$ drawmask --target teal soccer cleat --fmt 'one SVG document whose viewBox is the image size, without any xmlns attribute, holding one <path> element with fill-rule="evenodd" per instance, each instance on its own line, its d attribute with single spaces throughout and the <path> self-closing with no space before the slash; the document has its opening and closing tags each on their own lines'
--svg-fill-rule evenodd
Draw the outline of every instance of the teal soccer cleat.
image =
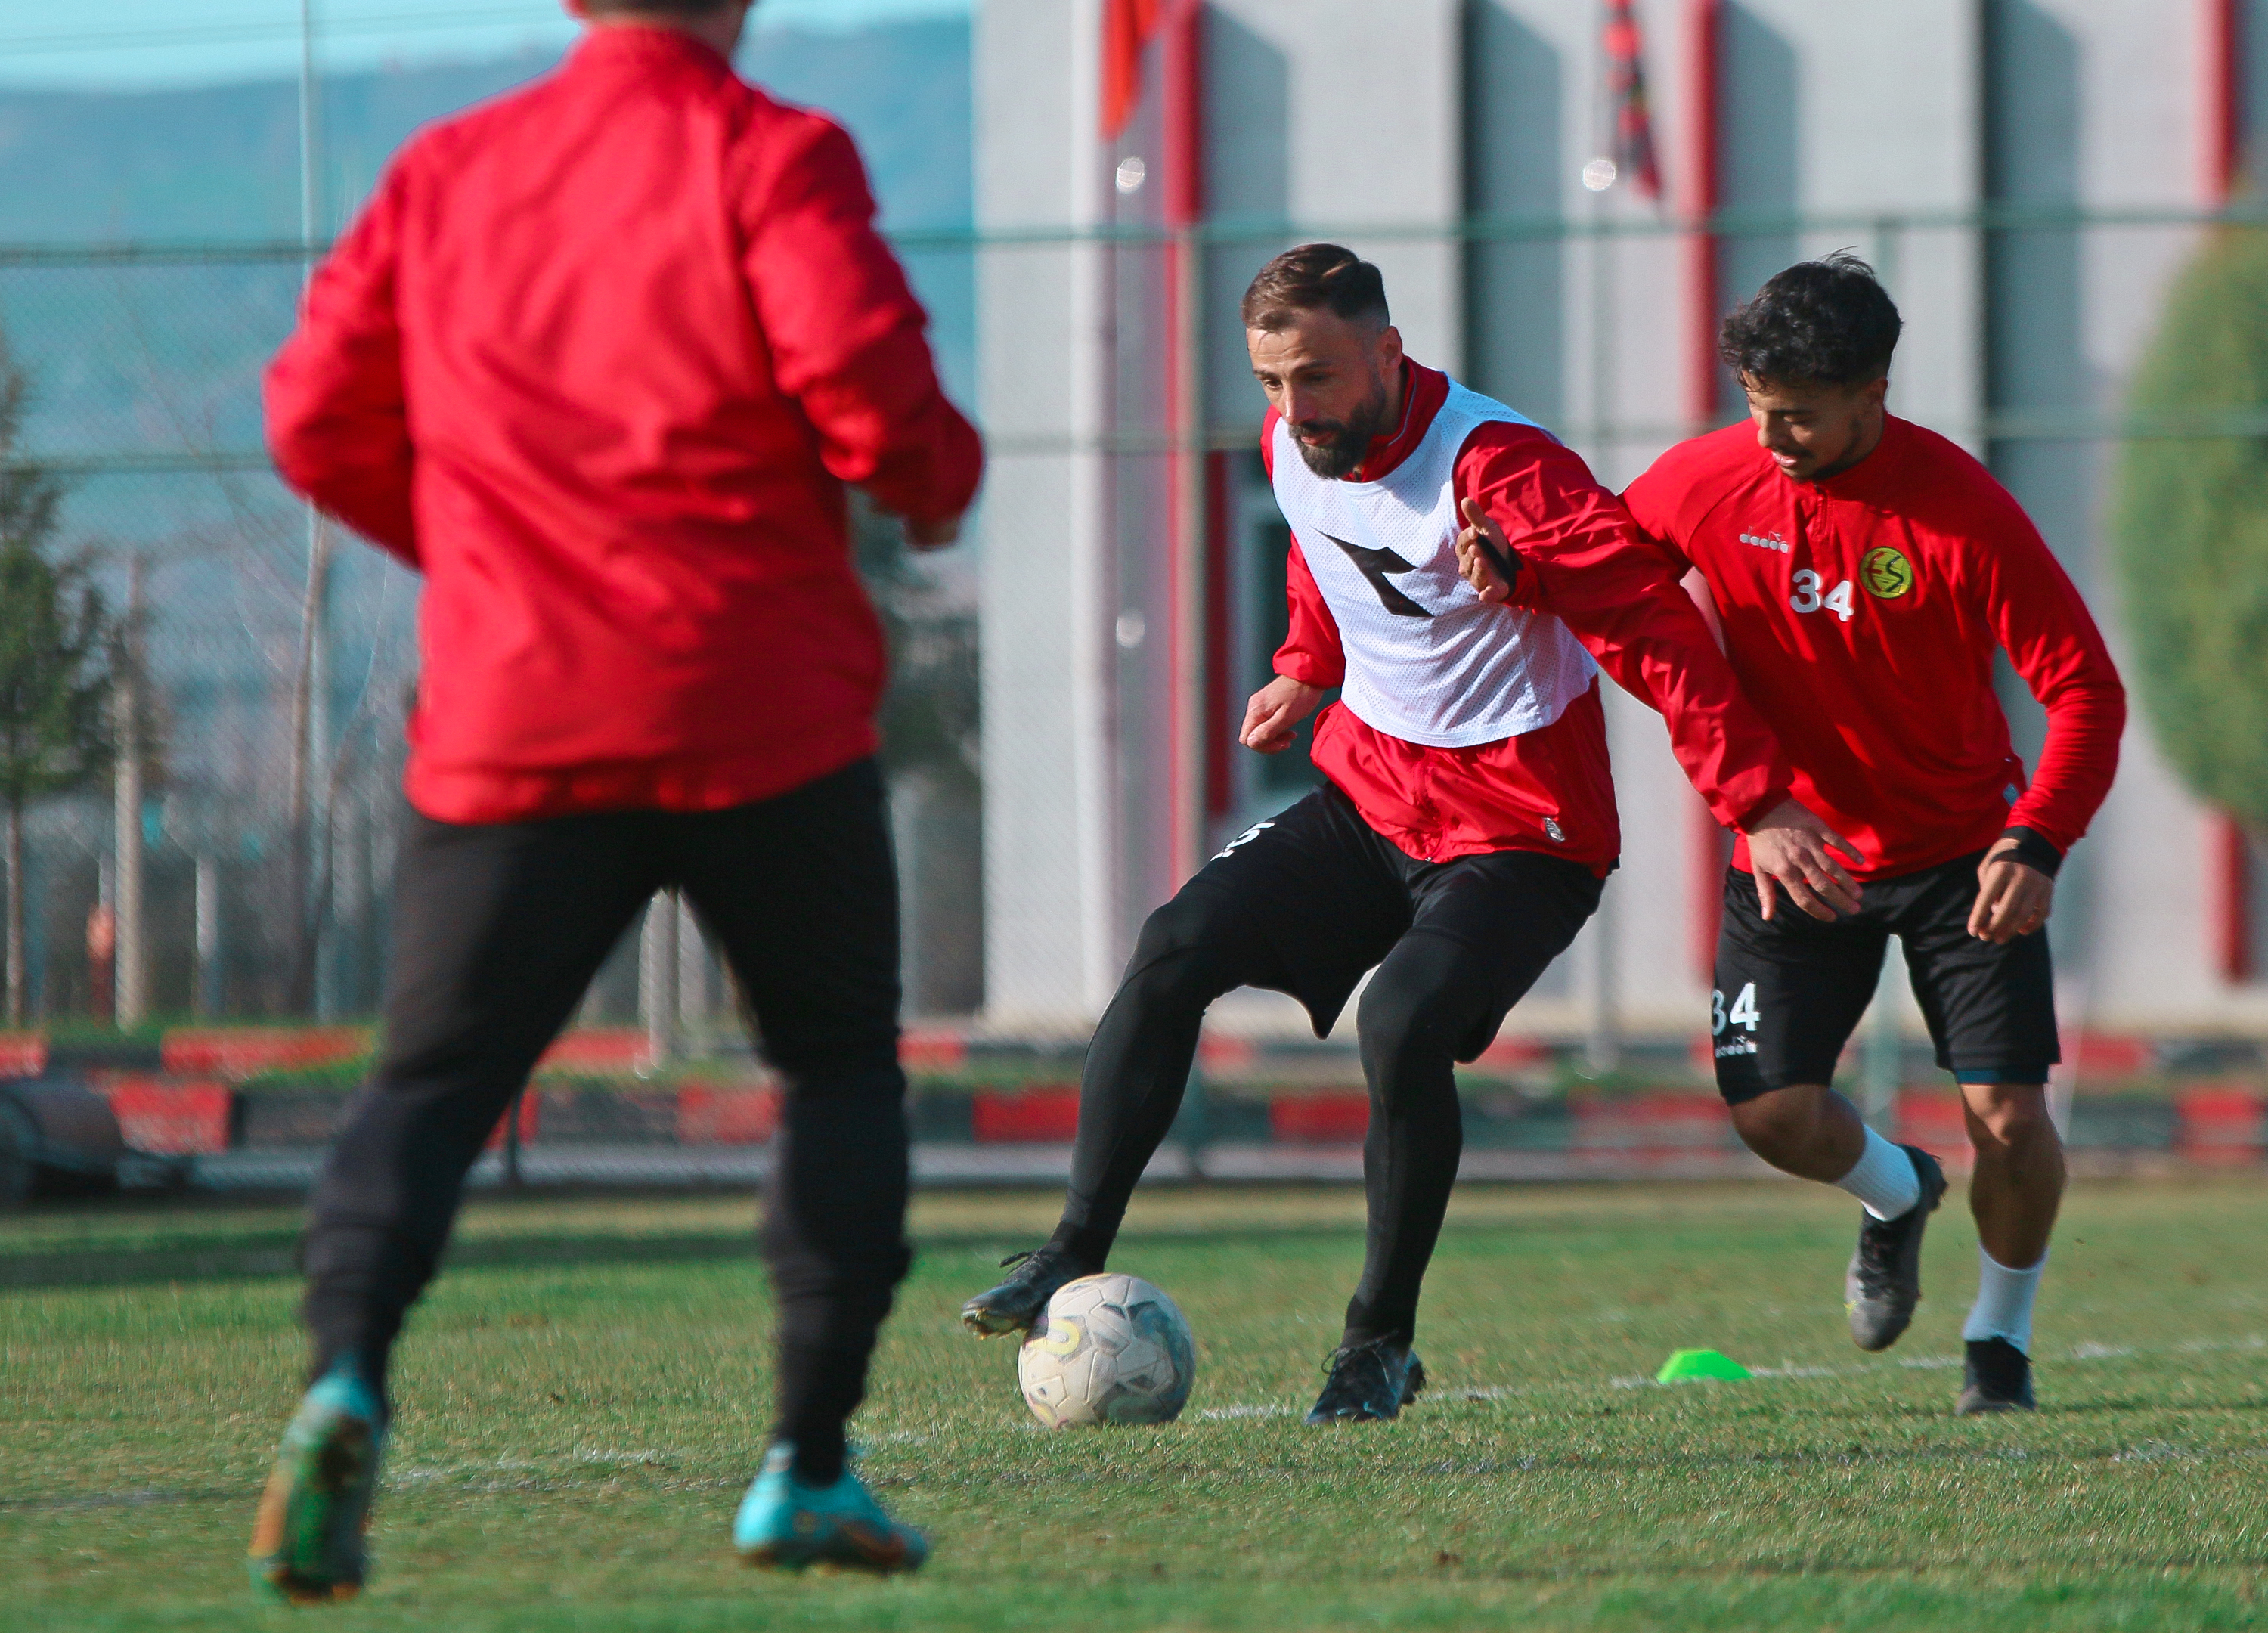
<svg viewBox="0 0 2268 1633">
<path fill-rule="evenodd" d="M 886 1574 L 915 1570 L 928 1558 L 929 1546 L 920 1533 L 891 1519 L 873 1497 L 848 1468 L 833 1484 L 817 1488 L 800 1482 L 792 1473 L 793 1446 L 783 1442 L 770 1448 L 762 1470 L 741 1503 L 733 1526 L 733 1543 L 743 1562 L 748 1565 L 799 1570 L 818 1563 Z"/>
<path fill-rule="evenodd" d="M 255 1585 L 291 1603 L 309 1604 L 348 1600 L 360 1591 L 367 1570 L 364 1541 L 386 1436 L 386 1411 L 379 1396 L 351 1358 L 342 1358 L 307 1391 L 289 1425 L 258 1511 L 248 1563 Z"/>
</svg>

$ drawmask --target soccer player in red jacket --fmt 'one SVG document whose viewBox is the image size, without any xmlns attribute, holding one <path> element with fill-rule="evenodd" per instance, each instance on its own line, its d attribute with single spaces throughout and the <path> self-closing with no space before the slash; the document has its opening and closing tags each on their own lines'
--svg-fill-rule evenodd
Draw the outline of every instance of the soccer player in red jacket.
<svg viewBox="0 0 2268 1633">
<path fill-rule="evenodd" d="M 300 323 L 267 376 L 268 432 L 279 470 L 295 489 L 425 577 L 382 1054 L 315 1186 L 305 1253 L 314 1380 L 287 1433 L 252 1543 L 255 1577 L 295 1600 L 346 1598 L 363 1579 L 362 1532 L 386 1433 L 387 1358 L 409 1307 L 435 1272 L 471 1162 L 615 943 L 657 890 L 681 888 L 744 984 L 784 1092 L 763 1236 L 778 1298 L 778 1409 L 770 1446 L 734 1527 L 751 1562 L 912 1569 L 927 1551 L 844 1467 L 843 1422 L 859 1401 L 876 1333 L 907 1266 L 905 1084 L 897 1062 L 898 910 L 873 719 L 885 677 L 881 630 L 850 559 L 845 484 L 860 485 L 924 547 L 949 543 L 981 476 L 979 439 L 939 391 L 919 306 L 880 239 L 860 159 L 839 127 L 747 85 L 730 67 L 747 0 L 569 0 L 592 26 L 556 72 L 413 137 L 310 286 Z"/>
<path fill-rule="evenodd" d="M 1722 820 L 1747 832 L 1758 865 L 1810 912 L 1858 904 L 1852 883 L 1826 852 L 1831 832 L 1790 795 L 1793 770 L 1753 711 L 1671 568 L 1573 453 L 1524 417 L 1403 357 L 1378 269 L 1335 245 L 1290 250 L 1260 271 L 1241 309 L 1254 370 L 1271 405 L 1262 439 L 1278 501 L 1291 524 L 1291 635 L 1276 658 L 1277 678 L 1249 700 L 1241 740 L 1258 753 L 1280 753 L 1333 685 L 1344 691 L 1317 723 L 1313 754 L 1328 784 L 1233 842 L 1149 919 L 1086 1057 L 1069 1197 L 1056 1235 L 962 1313 L 979 1334 L 1030 1328 L 1064 1282 L 1102 1269 L 1133 1188 L 1180 1107 L 1206 1006 L 1242 984 L 1290 992 L 1324 1035 L 1366 971 L 1358 1027 L 1372 1107 L 1364 1159 L 1370 1218 L 1367 1257 L 1310 1423 L 1392 1419 L 1425 1383 L 1412 1343 L 1420 1286 L 1457 1173 L 1462 1131 L 1453 1063 L 1478 1056 L 1511 1009 L 1594 909 L 1620 846 L 1597 669 L 1662 710 L 1682 766 Z M 1466 508 L 1497 516 L 1518 540 L 1538 591 L 1526 607 L 1489 607 L 1460 579 L 1454 547 Z"/>
<path fill-rule="evenodd" d="M 2031 1313 L 2066 1173 L 2043 1085 L 2059 1056 L 2046 925 L 2060 861 L 2084 833 L 2113 780 L 2125 710 L 2121 682 L 2082 599 L 2020 506 L 1975 460 L 1943 438 L 1886 413 L 1888 372 L 1902 320 L 1868 266 L 1844 254 L 1786 268 L 1722 325 L 1720 354 L 1746 389 L 1753 419 L 1670 449 L 1624 495 L 1638 524 L 1705 583 L 1740 682 L 1796 761 L 1795 792 L 1854 843 L 1864 906 L 1831 923 L 1773 911 L 1773 887 L 1739 840 L 1727 879 L 1712 1014 L 1717 1080 L 1743 1140 L 1777 1167 L 1852 1191 L 1865 1210 L 1845 1288 L 1853 1338 L 1867 1350 L 1895 1342 L 1918 1303 L 1920 1237 L 1947 1185 L 1934 1158 L 1885 1141 L 1830 1085 L 1837 1058 L 1874 995 L 1889 936 L 1898 936 L 1940 1066 L 1959 1082 L 1976 1160 L 1969 1199 L 1980 1236 L 1980 1290 L 1967 1322 L 1962 1414 L 2031 1409 Z M 2016 756 L 1992 679 L 1998 650 L 2046 710 L 2048 735 L 2035 773 Z M 1472 537 L 1461 549 L 1470 581 L 1493 597 L 1501 581 Z"/>
</svg>

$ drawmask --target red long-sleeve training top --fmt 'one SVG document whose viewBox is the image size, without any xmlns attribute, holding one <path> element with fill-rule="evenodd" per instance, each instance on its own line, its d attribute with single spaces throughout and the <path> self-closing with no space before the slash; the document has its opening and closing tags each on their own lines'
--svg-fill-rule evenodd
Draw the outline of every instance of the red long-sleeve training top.
<svg viewBox="0 0 2268 1633">
<path fill-rule="evenodd" d="M 1701 616 L 1677 583 L 1683 570 L 1638 532 L 1620 501 L 1595 481 L 1580 457 L 1534 425 L 1497 422 L 1478 426 L 1461 446 L 1453 471 L 1459 498 L 1474 497 L 1501 526 L 1523 563 L 1515 600 L 1558 618 L 1617 682 L 1665 715 L 1679 763 L 1722 821 L 1741 827 L 1787 798 L 1793 773 L 1768 727 L 1743 697 Z M 1435 862 L 1507 850 L 1536 850 L 1580 862 L 1603 876 L 1619 854 L 1620 840 L 1602 710 L 1596 682 L 1549 726 L 1466 749 L 1418 745 L 1381 732 L 1336 703 L 1317 718 L 1312 754 L 1315 766 L 1349 797 L 1369 826 L 1415 858 Z M 1274 658 L 1276 673 L 1322 688 L 1341 685 L 1346 667 L 1339 631 L 1294 536 L 1288 562 L 1289 636 Z M 1377 482 L 1415 451 L 1448 395 L 1446 374 L 1406 362 L 1403 421 L 1393 434 L 1374 438 L 1350 482 Z M 1261 441 L 1272 474 L 1275 415 L 1270 410 Z"/>
<path fill-rule="evenodd" d="M 856 149 L 839 126 L 753 89 L 709 46 L 666 27 L 594 26 L 559 70 L 528 86 L 423 131 L 404 148 L 309 288 L 299 326 L 267 373 L 268 439 L 284 479 L 313 503 L 424 573 L 420 676 L 405 789 L 416 808 L 439 820 L 479 823 L 623 808 L 711 810 L 782 793 L 871 753 L 885 667 L 881 631 L 850 559 L 844 483 L 863 485 L 882 509 L 928 522 L 958 515 L 979 483 L 982 445 L 941 392 L 925 339 L 925 316 L 873 224 L 873 204 Z"/>
<path fill-rule="evenodd" d="M 1859 849 L 1864 879 L 1906 874 L 1989 847 L 2007 828 L 2026 828 L 2062 853 L 2081 836 L 2113 782 L 2125 712 L 2123 686 L 2086 604 L 2022 509 L 1977 460 L 1944 438 L 1892 416 L 1875 450 L 1851 469 L 1815 483 L 1786 476 L 1745 422 L 1672 448 L 1624 496 L 1638 524 L 1706 578 L 1742 686 L 1795 759 L 1797 796 Z M 2036 775 L 2028 782 L 1992 684 L 1996 646 L 2045 708 L 2049 728 Z"/>
</svg>

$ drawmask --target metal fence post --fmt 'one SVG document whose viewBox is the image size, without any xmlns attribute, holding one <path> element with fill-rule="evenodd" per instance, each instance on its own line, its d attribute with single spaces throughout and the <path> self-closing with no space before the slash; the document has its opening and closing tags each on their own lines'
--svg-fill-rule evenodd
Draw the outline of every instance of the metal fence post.
<svg viewBox="0 0 2268 1633">
<path fill-rule="evenodd" d="M 129 556 L 126 620 L 119 644 L 113 683 L 116 739 L 114 775 L 114 842 L 115 863 L 114 1023 L 122 1030 L 139 1026 L 146 1018 L 148 1004 L 143 821 L 144 776 L 139 637 L 144 570 L 142 559 Z"/>
<path fill-rule="evenodd" d="M 219 1013 L 221 1006 L 219 868 L 217 857 L 202 851 L 195 859 L 194 886 L 194 1011 L 200 1019 L 211 1019 Z"/>
<path fill-rule="evenodd" d="M 659 892 L 648 904 L 641 931 L 638 972 L 639 1013 L 647 1035 L 650 1070 L 663 1067 L 674 1057 L 675 1048 L 677 946 L 677 909 L 674 892 Z"/>
</svg>

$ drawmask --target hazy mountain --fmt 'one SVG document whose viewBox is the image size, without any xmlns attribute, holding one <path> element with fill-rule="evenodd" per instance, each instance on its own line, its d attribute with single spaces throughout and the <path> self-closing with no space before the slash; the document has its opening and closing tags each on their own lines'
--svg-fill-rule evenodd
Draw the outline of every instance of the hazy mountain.
<svg viewBox="0 0 2268 1633">
<path fill-rule="evenodd" d="M 166 757 L 165 837 L 151 863 L 159 941 L 175 955 L 188 933 L 180 913 L 183 845 L 222 852 L 234 958 L 257 957 L 261 890 L 274 888 L 307 551 L 306 521 L 260 457 L 260 371 L 290 327 L 301 275 L 296 258 L 196 254 L 182 246 L 295 241 L 299 229 L 298 95 L 290 82 L 134 93 L 0 89 L 0 344 L 33 378 L 27 451 L 84 461 L 70 472 L 62 539 L 67 546 L 126 544 L 148 560 L 146 652 L 157 680 Z M 785 98 L 828 109 L 849 126 L 866 155 L 887 227 L 957 227 L 971 220 L 968 26 L 932 20 L 843 34 L 761 33 L 742 57 L 742 70 Z M 387 783 L 398 749 L 393 717 L 414 666 L 411 582 L 374 551 L 351 548 L 335 560 L 325 618 L 331 658 L 328 710 L 350 787 Z M 337 76 L 321 85 L 322 167 L 332 222 L 343 221 L 399 143 L 420 125 L 548 70 L 550 60 L 524 58 Z M 50 913 L 34 918 L 63 968 L 71 960 L 63 926 L 83 923 L 107 818 L 92 806 L 58 806 L 34 835 L 35 888 L 49 891 Z M 946 376 L 964 397 L 973 375 L 974 287 L 963 250 L 909 254 L 909 268 L 931 311 Z M 6 254 L 11 249 L 126 243 L 173 246 L 180 252 L 156 261 Z M 230 470 L 158 468 L 167 457 L 232 455 Z M 924 923 L 953 928 L 932 866 Z"/>
<path fill-rule="evenodd" d="M 27 439 L 33 449 L 85 455 L 258 447 L 258 370 L 289 328 L 298 275 L 295 263 L 224 260 L 172 265 L 0 265 L 0 337 L 33 374 L 35 396 Z M 297 86 L 278 82 L 140 92 L 0 90 L 0 246 L 126 243 L 210 246 L 295 240 L 299 228 Z M 969 35 L 965 19 L 887 25 L 853 34 L 759 33 L 741 56 L 741 70 L 786 99 L 824 108 L 849 126 L 867 158 L 887 227 L 961 226 L 971 220 Z M 391 153 L 418 126 L 547 71 L 551 60 L 524 58 L 336 76 L 320 86 L 323 168 L 332 220 L 343 221 Z M 967 254 L 957 250 L 909 254 L 909 268 L 932 314 L 947 379 L 964 398 L 973 374 L 973 283 Z M 170 482 L 165 500 L 129 503 L 140 478 L 85 482 L 72 501 L 77 526 L 133 535 L 181 524 L 192 504 L 189 489 Z"/>
<path fill-rule="evenodd" d="M 297 86 L 277 82 L 128 93 L 0 89 L 0 240 L 18 244 L 126 239 L 195 241 L 289 239 L 298 232 L 298 139 Z M 828 110 L 849 126 L 866 155 L 887 223 L 912 227 L 964 224 L 970 218 L 968 27 L 965 21 L 932 19 L 843 34 L 757 33 L 740 60 L 742 71 L 783 97 Z M 322 82 L 320 102 L 326 190 L 335 222 L 365 193 L 387 155 L 419 125 L 505 90 L 549 69 L 550 58 L 525 56 L 501 61 L 342 75 Z"/>
</svg>

